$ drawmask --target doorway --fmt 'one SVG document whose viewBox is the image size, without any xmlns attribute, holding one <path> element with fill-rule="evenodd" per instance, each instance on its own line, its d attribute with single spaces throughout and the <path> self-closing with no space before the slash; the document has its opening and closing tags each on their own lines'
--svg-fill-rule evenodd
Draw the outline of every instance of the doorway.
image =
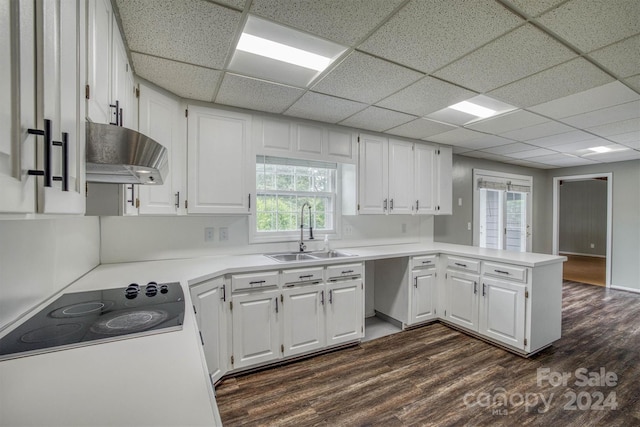
<svg viewBox="0 0 640 427">
<path fill-rule="evenodd" d="M 612 197 L 612 173 L 553 177 L 553 254 L 566 256 L 568 260 L 564 265 L 563 272 L 564 279 L 579 282 L 611 287 L 611 263 Z"/>
</svg>

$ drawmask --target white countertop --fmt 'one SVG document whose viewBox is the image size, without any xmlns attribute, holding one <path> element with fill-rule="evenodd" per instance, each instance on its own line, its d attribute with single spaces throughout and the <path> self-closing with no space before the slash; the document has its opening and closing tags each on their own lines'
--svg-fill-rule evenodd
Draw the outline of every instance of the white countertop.
<svg viewBox="0 0 640 427">
<path fill-rule="evenodd" d="M 261 255 L 237 255 L 100 265 L 65 289 L 62 293 L 123 287 L 132 282 L 143 284 L 153 280 L 159 282 L 180 282 L 185 293 L 187 309 L 182 330 L 19 358 L 0 362 L 0 426 L 38 425 L 55 426 L 120 425 L 153 426 L 176 426 L 219 425 L 220 420 L 204 360 L 189 296 L 189 286 L 223 274 L 349 262 L 437 253 L 478 258 L 532 267 L 565 261 L 564 257 L 539 254 L 510 252 L 458 245 L 433 243 L 374 246 L 339 249 L 356 256 L 328 260 L 281 263 Z M 34 310 L 33 314 L 59 296 L 59 293 Z"/>
</svg>

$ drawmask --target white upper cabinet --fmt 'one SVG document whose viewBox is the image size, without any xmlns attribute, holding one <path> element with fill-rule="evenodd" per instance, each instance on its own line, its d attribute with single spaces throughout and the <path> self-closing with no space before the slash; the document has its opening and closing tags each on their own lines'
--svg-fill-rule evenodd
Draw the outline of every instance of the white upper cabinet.
<svg viewBox="0 0 640 427">
<path fill-rule="evenodd" d="M 448 146 L 439 146 L 436 159 L 437 169 L 436 176 L 437 188 L 435 204 L 436 214 L 452 214 L 452 148 Z"/>
<path fill-rule="evenodd" d="M 28 133 L 28 128 L 36 128 L 35 107 L 35 53 L 34 48 L 35 26 L 35 14 L 33 2 L 16 2 L 9 0 L 0 0 L 0 213 L 28 213 L 36 211 L 36 177 L 28 174 L 29 170 L 35 170 L 35 148 L 42 138 Z"/>
<path fill-rule="evenodd" d="M 109 0 L 90 0 L 86 3 L 88 8 L 87 51 L 87 75 L 85 91 L 87 102 L 87 116 L 91 121 L 101 123 L 109 123 L 130 128 L 136 129 L 136 107 L 135 103 L 133 74 L 130 68 L 124 44 Z"/>
<path fill-rule="evenodd" d="M 359 166 L 358 173 L 359 201 L 358 212 L 361 214 L 385 214 L 388 207 L 388 142 L 387 138 L 378 136 L 361 134 L 359 138 Z"/>
<path fill-rule="evenodd" d="M 414 143 L 390 139 L 388 149 L 388 160 L 389 164 L 388 169 L 389 173 L 388 180 L 388 214 L 411 214 L 413 210 L 414 196 L 414 155 L 413 151 Z"/>
<path fill-rule="evenodd" d="M 354 134 L 347 129 L 316 123 L 301 122 L 258 115 L 253 115 L 253 146 L 256 154 L 317 160 L 346 163 L 356 163 Z"/>
<path fill-rule="evenodd" d="M 249 167 L 250 161 L 248 140 L 251 127 L 251 116 L 239 113 L 196 106 L 188 106 L 188 213 L 205 214 L 230 214 L 241 213 L 248 214 L 250 210 L 251 194 L 247 191 L 250 171 L 255 175 L 255 167 Z"/>
<path fill-rule="evenodd" d="M 432 214 L 436 213 L 436 208 L 435 204 L 437 183 L 436 176 L 437 167 L 436 163 L 437 149 L 436 147 L 424 144 L 415 144 L 414 155 L 414 175 L 415 179 L 414 184 L 415 212 L 418 214 Z"/>
<path fill-rule="evenodd" d="M 178 101 L 142 83 L 140 87 L 139 110 L 139 131 L 163 145 L 169 152 L 168 171 L 162 185 L 138 185 L 139 209 L 139 214 L 153 214 L 172 215 L 185 213 L 184 202 L 186 195 L 185 162 L 186 147 L 184 123 L 184 114 Z"/>
</svg>

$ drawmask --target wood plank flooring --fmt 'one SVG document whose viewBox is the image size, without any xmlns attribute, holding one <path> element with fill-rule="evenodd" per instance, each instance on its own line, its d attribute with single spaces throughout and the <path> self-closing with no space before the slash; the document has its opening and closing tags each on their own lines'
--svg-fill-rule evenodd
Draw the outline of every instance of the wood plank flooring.
<svg viewBox="0 0 640 427">
<path fill-rule="evenodd" d="M 224 380 L 217 388 L 217 401 L 224 426 L 259 425 L 272 426 L 410 426 L 469 425 L 513 426 L 517 425 L 570 426 L 640 426 L 640 295 L 567 281 L 563 287 L 563 337 L 551 347 L 527 360 L 438 323 L 377 339 L 357 346 L 255 373 Z M 590 385 L 582 386 L 574 371 L 582 367 L 590 373 L 600 372 L 601 367 L 618 375 L 616 387 Z M 550 375 L 572 374 L 565 385 L 544 380 L 538 383 L 537 368 L 547 368 Z M 604 398 L 615 393 L 617 408 L 590 409 L 600 398 L 599 392 Z M 571 392 L 581 399 L 571 406 Z"/>
<path fill-rule="evenodd" d="M 561 254 L 567 257 L 567 261 L 563 265 L 563 279 L 565 280 L 590 284 L 602 286 L 606 286 L 606 258 L 565 254 Z"/>
</svg>

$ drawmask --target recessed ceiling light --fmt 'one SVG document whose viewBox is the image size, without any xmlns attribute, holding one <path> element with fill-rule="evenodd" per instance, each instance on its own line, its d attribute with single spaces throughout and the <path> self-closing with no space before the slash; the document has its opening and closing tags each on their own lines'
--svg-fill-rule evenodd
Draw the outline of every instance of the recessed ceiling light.
<svg viewBox="0 0 640 427">
<path fill-rule="evenodd" d="M 326 57 L 260 37 L 245 33 L 242 33 L 236 49 L 250 53 L 318 71 L 322 71 L 328 67 L 332 60 Z"/>
<path fill-rule="evenodd" d="M 605 153 L 613 150 L 610 148 L 603 146 L 596 146 L 598 147 L 593 147 L 588 149 L 590 150 L 597 153 Z"/>
<path fill-rule="evenodd" d="M 452 105 L 447 108 L 449 108 L 469 114 L 479 117 L 484 118 L 490 117 L 496 114 L 496 111 L 467 101 L 463 101 L 456 104 Z"/>
</svg>

